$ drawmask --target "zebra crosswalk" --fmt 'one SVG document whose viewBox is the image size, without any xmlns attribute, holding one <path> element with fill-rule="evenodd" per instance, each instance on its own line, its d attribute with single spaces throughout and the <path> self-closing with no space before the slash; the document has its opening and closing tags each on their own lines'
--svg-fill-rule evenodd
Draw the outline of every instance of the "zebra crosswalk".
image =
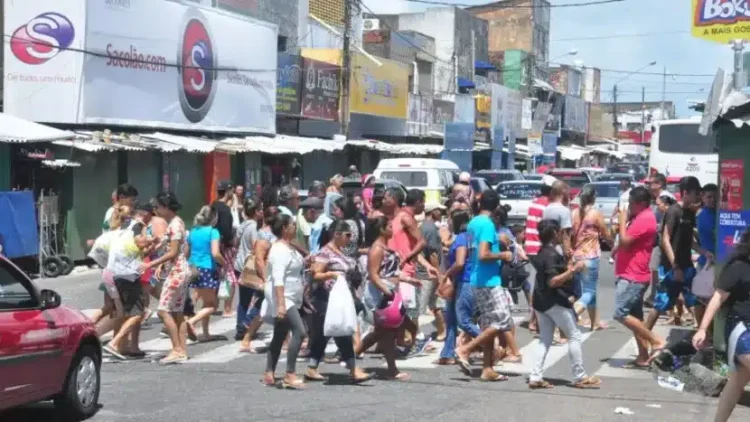
<svg viewBox="0 0 750 422">
<path fill-rule="evenodd" d="M 592 374 L 604 378 L 650 379 L 654 376 L 647 371 L 625 368 L 625 365 L 636 357 L 637 349 L 631 334 L 622 326 L 614 329 L 594 332 L 586 331 L 582 333 L 582 345 L 584 357 L 587 363 L 595 362 L 600 366 L 585 368 Z M 218 316 L 211 318 L 208 331 L 214 335 L 224 336 L 220 340 L 204 343 L 188 341 L 188 352 L 191 358 L 182 364 L 191 367 L 197 365 L 221 365 L 244 359 L 264 359 L 265 355 L 251 354 L 240 351 L 240 342 L 234 340 L 236 322 L 235 318 L 224 318 Z M 171 341 L 160 333 L 162 325 L 154 315 L 151 320 L 151 328 L 141 332 L 140 349 L 146 353 L 146 358 L 121 360 L 112 356 L 107 356 L 102 360 L 107 364 L 123 363 L 128 364 L 148 364 L 157 361 L 168 353 L 171 347 Z M 523 360 L 519 363 L 504 362 L 495 369 L 503 373 L 519 375 L 531 374 L 535 350 L 538 340 L 532 336 L 523 328 L 519 328 L 517 338 Z M 440 367 L 436 363 L 443 343 L 432 341 L 432 351 L 424 354 L 412 356 L 398 362 L 399 368 L 415 370 L 436 370 Z M 553 346 L 549 351 L 545 363 L 545 369 L 552 368 L 559 364 L 567 367 L 568 346 Z M 690 335 L 690 330 L 662 325 L 656 325 L 655 333 L 674 342 Z M 270 341 L 270 331 L 259 332 L 259 338 L 253 341 L 252 346 L 257 349 L 264 349 Z M 432 324 L 432 317 L 419 317 L 422 327 Z M 525 320 L 526 316 L 516 315 L 514 319 L 517 325 Z M 333 354 L 337 349 L 332 342 L 325 351 Z M 111 339 L 111 333 L 102 338 L 103 343 Z M 95 310 L 85 310 L 84 314 L 91 315 Z"/>
</svg>

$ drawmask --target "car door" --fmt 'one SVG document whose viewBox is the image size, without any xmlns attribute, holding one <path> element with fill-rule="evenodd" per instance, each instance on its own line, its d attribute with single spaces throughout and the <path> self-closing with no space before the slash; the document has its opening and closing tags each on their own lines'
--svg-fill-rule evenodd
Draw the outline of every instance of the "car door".
<svg viewBox="0 0 750 422">
<path fill-rule="evenodd" d="M 0 375 L 0 407 L 11 406 L 45 398 L 58 386 L 54 385 L 55 377 L 49 376 L 58 359 L 62 356 L 65 334 L 63 329 L 57 327 L 51 315 L 42 310 L 39 298 L 29 279 L 16 267 L 7 260 L 0 258 Z"/>
</svg>

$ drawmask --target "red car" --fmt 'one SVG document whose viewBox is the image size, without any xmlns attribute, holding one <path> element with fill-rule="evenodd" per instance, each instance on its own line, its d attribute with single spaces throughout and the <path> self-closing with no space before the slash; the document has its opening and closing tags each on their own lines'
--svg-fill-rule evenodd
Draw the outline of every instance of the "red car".
<svg viewBox="0 0 750 422">
<path fill-rule="evenodd" d="M 578 169 L 571 169 L 557 168 L 552 170 L 548 173 L 557 179 L 559 179 L 567 183 L 570 193 L 570 199 L 573 200 L 579 194 L 583 187 L 585 185 L 593 181 L 589 173 L 586 171 Z"/>
<path fill-rule="evenodd" d="M 93 322 L 77 310 L 61 305 L 61 297 L 52 290 L 39 290 L 27 275 L 7 259 L 0 256 L 0 411 L 21 405 L 50 400 L 68 417 L 78 420 L 90 417 L 97 411 L 100 388 L 101 347 Z"/>
</svg>

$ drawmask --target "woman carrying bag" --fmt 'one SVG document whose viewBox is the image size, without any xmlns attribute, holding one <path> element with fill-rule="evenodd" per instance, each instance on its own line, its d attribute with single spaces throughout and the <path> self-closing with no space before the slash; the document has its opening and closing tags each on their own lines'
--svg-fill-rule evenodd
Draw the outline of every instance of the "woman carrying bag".
<svg viewBox="0 0 750 422">
<path fill-rule="evenodd" d="M 275 371 L 286 336 L 291 332 L 291 338 L 288 345 L 286 368 L 286 374 L 281 383 L 282 388 L 298 389 L 304 387 L 304 382 L 296 376 L 296 363 L 303 339 L 306 335 L 304 325 L 299 310 L 302 304 L 304 286 L 303 288 L 304 257 L 290 244 L 296 238 L 296 226 L 292 217 L 281 213 L 274 221 L 272 225 L 273 234 L 279 239 L 272 245 L 268 254 L 267 279 L 264 290 L 267 301 L 266 306 L 266 315 L 273 315 L 273 336 L 267 352 L 267 361 L 263 384 L 267 386 L 275 386 Z"/>
<path fill-rule="evenodd" d="M 353 259 L 346 256 L 341 249 L 349 243 L 351 236 L 351 229 L 348 223 L 342 220 L 335 220 L 329 228 L 329 241 L 313 258 L 313 263 L 311 268 L 313 285 L 311 295 L 311 304 L 314 309 L 312 319 L 311 331 L 313 335 L 310 341 L 310 354 L 308 368 L 304 378 L 309 381 L 323 381 L 327 379 L 319 373 L 318 367 L 324 356 L 329 337 L 325 336 L 324 328 L 330 293 L 337 279 L 343 276 L 349 284 L 356 278 L 357 268 L 357 262 Z M 356 366 L 352 335 L 333 337 L 342 358 L 351 374 L 352 383 L 360 383 L 368 380 L 372 377 Z"/>
</svg>

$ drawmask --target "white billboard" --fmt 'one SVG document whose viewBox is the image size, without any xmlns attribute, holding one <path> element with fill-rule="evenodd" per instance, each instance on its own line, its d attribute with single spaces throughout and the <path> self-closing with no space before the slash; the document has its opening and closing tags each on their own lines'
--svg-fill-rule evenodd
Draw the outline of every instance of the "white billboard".
<svg viewBox="0 0 750 422">
<path fill-rule="evenodd" d="M 5 1 L 5 29 L 12 37 L 5 45 L 5 112 L 34 121 L 77 124 L 100 124 L 211 131 L 275 133 L 275 113 L 277 72 L 277 26 L 218 10 L 210 10 L 178 2 L 143 0 L 41 0 Z"/>
<path fill-rule="evenodd" d="M 275 25 L 217 11 L 206 10 L 171 2 L 147 0 L 130 0 L 125 7 L 112 5 L 110 0 L 88 0 L 86 49 L 95 54 L 87 54 L 84 66 L 84 123 L 147 126 L 197 130 L 275 133 L 277 30 Z"/>
<path fill-rule="evenodd" d="M 12 1 L 4 0 L 4 28 L 7 35 L 4 45 L 4 112 L 29 120 L 54 123 L 69 123 L 78 121 L 84 57 L 83 51 L 86 29 L 85 0 L 38 0 Z"/>
</svg>

